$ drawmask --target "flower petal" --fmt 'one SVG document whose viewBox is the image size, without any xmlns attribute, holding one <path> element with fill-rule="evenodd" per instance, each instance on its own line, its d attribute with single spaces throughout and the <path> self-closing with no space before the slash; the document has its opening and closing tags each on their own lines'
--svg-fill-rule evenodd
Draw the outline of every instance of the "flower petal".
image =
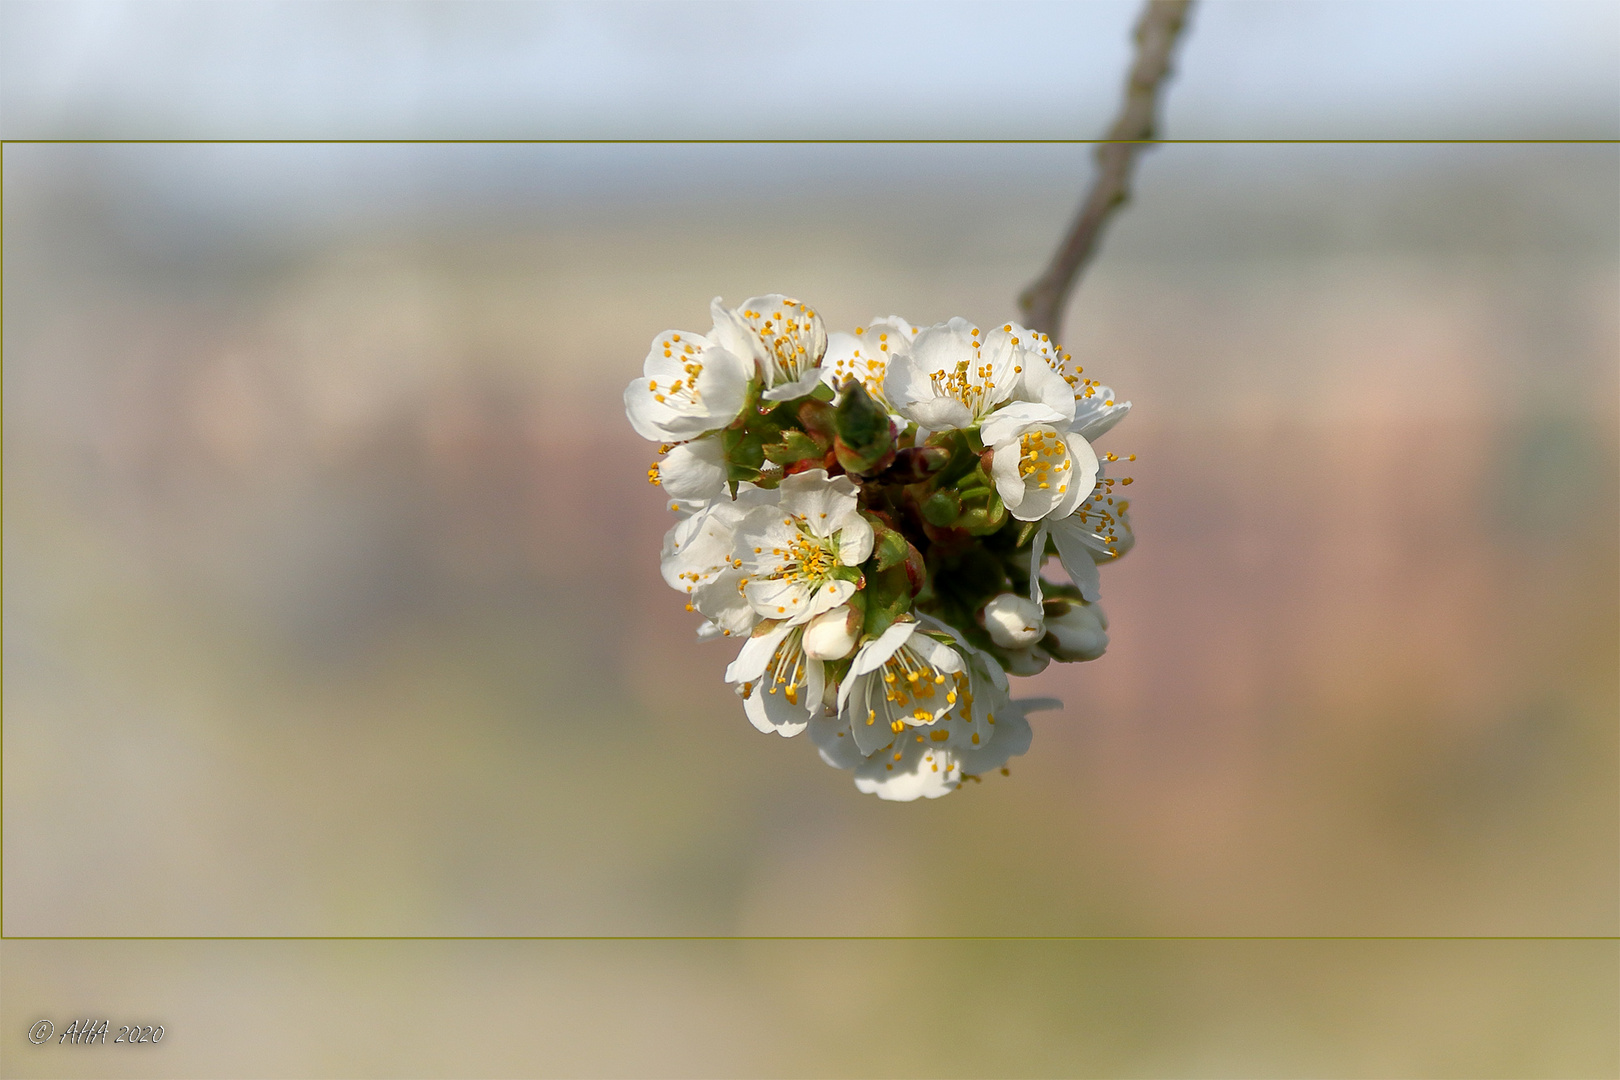
<svg viewBox="0 0 1620 1080">
<path fill-rule="evenodd" d="M 818 750 L 823 761 L 834 768 L 843 769 L 853 769 L 865 759 L 853 737 L 847 720 L 835 713 L 823 711 L 811 718 L 808 729 L 811 740 Z"/>
<path fill-rule="evenodd" d="M 673 447 L 659 466 L 659 482 L 671 498 L 685 502 L 697 503 L 710 501 L 725 493 L 727 470 L 723 445 L 718 437 L 705 437 Z"/>
<path fill-rule="evenodd" d="M 762 396 L 765 400 L 778 401 L 790 400 L 806 396 L 812 393 L 823 380 L 821 369 L 817 368 L 805 373 L 795 381 L 776 386 L 763 392 Z"/>
<path fill-rule="evenodd" d="M 1100 600 L 1100 575 L 1090 550 L 1083 540 L 1085 534 L 1084 527 L 1079 525 L 1072 515 L 1067 518 L 1052 520 L 1051 525 L 1051 534 L 1063 567 L 1088 603 Z"/>
<path fill-rule="evenodd" d="M 1074 418 L 1070 429 L 1090 441 L 1094 441 L 1115 426 L 1130 410 L 1131 402 L 1118 400 L 1110 387 L 1092 383 L 1076 396 Z"/>
<path fill-rule="evenodd" d="M 974 416 L 967 406 L 953 398 L 941 396 L 915 402 L 900 407 L 899 412 L 906 418 L 934 432 L 970 427 Z"/>
<path fill-rule="evenodd" d="M 762 633 L 756 630 L 744 643 L 737 657 L 726 669 L 725 681 L 729 683 L 744 683 L 757 681 L 763 675 L 781 643 L 793 629 L 785 623 L 779 623 Z"/>
<path fill-rule="evenodd" d="M 1030 428 L 1041 425 L 1058 426 L 1064 423 L 1065 419 L 1062 414 L 1047 404 L 1036 402 L 1012 402 L 992 412 L 980 425 L 980 436 L 985 445 L 998 445 L 1014 441 Z"/>
<path fill-rule="evenodd" d="M 839 558 L 841 563 L 848 566 L 856 566 L 865 561 L 871 556 L 875 541 L 875 534 L 870 523 L 855 513 L 844 524 L 839 533 Z"/>
<path fill-rule="evenodd" d="M 955 754 L 940 747 L 925 736 L 912 734 L 919 729 L 908 728 L 889 750 L 877 754 L 858 765 L 855 770 L 855 786 L 864 793 L 875 794 L 883 800 L 908 802 L 921 798 L 937 799 L 954 791 L 960 784 L 961 768 Z"/>
<path fill-rule="evenodd" d="M 797 581 L 773 578 L 757 579 L 751 579 L 743 587 L 744 593 L 755 612 L 767 618 L 779 618 L 800 623 L 812 617 L 811 604 L 814 595 L 809 588 Z"/>
<path fill-rule="evenodd" d="M 847 474 L 829 479 L 827 472 L 820 468 L 807 470 L 784 478 L 779 485 L 780 498 L 779 505 L 784 512 L 802 517 L 812 533 L 821 538 L 829 537 L 844 526 L 851 516 L 858 518 L 858 488 Z"/>
</svg>

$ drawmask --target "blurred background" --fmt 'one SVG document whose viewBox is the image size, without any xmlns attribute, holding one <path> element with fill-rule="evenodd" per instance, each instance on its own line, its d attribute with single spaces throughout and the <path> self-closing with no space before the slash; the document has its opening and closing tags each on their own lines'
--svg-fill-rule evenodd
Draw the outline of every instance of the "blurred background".
<svg viewBox="0 0 1620 1080">
<path fill-rule="evenodd" d="M 1620 928 L 1620 575 L 1620 150 L 1614 145 L 1179 145 L 1154 149 L 1068 314 L 1067 348 L 1136 407 L 1103 446 L 1135 454 L 1137 550 L 1103 572 L 1110 652 L 1022 683 L 1062 699 L 1010 773 L 923 806 L 879 803 L 795 741 L 755 733 L 721 679 L 730 649 L 704 644 L 656 566 L 667 515 L 619 399 L 660 329 L 707 330 L 707 300 L 787 291 L 845 330 L 879 315 L 999 322 L 1043 265 L 1090 177 L 1090 149 L 1063 145 L 8 145 L 4 149 L 4 930 L 7 936 L 1055 935 L 1615 935 Z M 0 1036 L 6 1075 L 676 1074 L 1610 1076 L 1620 1067 L 1620 948 L 1604 942 L 7 942 Z M 7 138 L 466 136 L 1088 137 L 1115 109 L 1135 4 L 1080 5 L 6 5 L 0 123 Z M 1207 4 L 1196 11 L 1165 120 L 1168 137 L 1617 137 L 1620 133 L 1620 21 L 1612 4 Z M 32 1020 L 93 1014 L 166 1023 L 176 1035 L 146 1055 L 26 1044 Z"/>
</svg>

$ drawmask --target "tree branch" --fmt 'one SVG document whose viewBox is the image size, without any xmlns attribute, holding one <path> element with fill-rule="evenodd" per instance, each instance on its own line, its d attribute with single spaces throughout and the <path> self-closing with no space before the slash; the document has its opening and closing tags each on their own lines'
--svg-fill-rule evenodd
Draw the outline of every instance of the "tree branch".
<svg viewBox="0 0 1620 1080">
<path fill-rule="evenodd" d="M 1097 174 L 1069 230 L 1044 273 L 1018 297 L 1028 327 L 1058 340 L 1065 306 L 1083 268 L 1094 253 L 1100 234 L 1113 213 L 1129 199 L 1131 174 L 1137 154 L 1155 139 L 1155 118 L 1159 93 L 1170 71 L 1170 54 L 1183 28 L 1192 0 L 1147 0 L 1135 28 L 1136 56 L 1127 80 L 1123 108 L 1105 140 L 1096 147 Z"/>
</svg>

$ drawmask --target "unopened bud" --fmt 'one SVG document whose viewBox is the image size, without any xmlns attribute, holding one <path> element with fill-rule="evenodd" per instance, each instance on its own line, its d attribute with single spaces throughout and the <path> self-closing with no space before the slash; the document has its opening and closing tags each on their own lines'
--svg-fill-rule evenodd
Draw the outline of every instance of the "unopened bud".
<svg viewBox="0 0 1620 1080">
<path fill-rule="evenodd" d="M 1031 646 L 1020 649 L 1007 650 L 1007 671 L 1011 674 L 1019 676 L 1029 676 L 1041 673 L 1049 664 L 1051 657 L 1038 646 Z"/>
<path fill-rule="evenodd" d="M 949 489 L 941 489 L 936 491 L 922 503 L 921 512 L 925 519 L 937 527 L 949 527 L 962 512 L 962 501 L 957 492 Z"/>
<path fill-rule="evenodd" d="M 849 380 L 835 412 L 836 439 L 834 445 L 838 462 L 850 473 L 864 474 L 882 471 L 893 461 L 895 452 L 895 432 L 887 413 L 871 396 L 859 380 Z"/>
<path fill-rule="evenodd" d="M 1106 621 L 1099 606 L 1081 601 L 1058 601 L 1047 605 L 1045 623 L 1048 634 L 1041 644 L 1057 659 L 1067 661 L 1087 661 L 1103 656 L 1108 644 L 1108 637 L 1105 631 Z"/>
<path fill-rule="evenodd" d="M 824 661 L 841 659 L 853 652 L 858 639 L 862 620 L 850 605 L 843 605 L 812 619 L 804 631 L 802 643 L 803 652 L 810 658 Z"/>
<path fill-rule="evenodd" d="M 1041 606 L 1025 597 L 1010 592 L 1000 594 L 987 603 L 983 610 L 983 624 L 995 643 L 1005 649 L 1018 649 L 1035 644 L 1047 633 Z"/>
</svg>

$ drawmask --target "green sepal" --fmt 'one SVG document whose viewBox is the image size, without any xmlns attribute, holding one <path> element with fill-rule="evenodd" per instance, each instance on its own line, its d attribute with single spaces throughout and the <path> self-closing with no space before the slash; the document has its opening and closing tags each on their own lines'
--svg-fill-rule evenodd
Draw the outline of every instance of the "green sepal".
<svg viewBox="0 0 1620 1080">
<path fill-rule="evenodd" d="M 864 635 L 869 638 L 880 636 L 902 615 L 909 611 L 912 592 L 909 577 L 903 565 L 894 567 L 868 576 L 866 592 L 866 611 Z"/>
<path fill-rule="evenodd" d="M 1023 548 L 1029 541 L 1033 534 L 1040 525 L 1040 520 L 1023 522 L 1019 526 L 1014 548 Z"/>
<path fill-rule="evenodd" d="M 874 556 L 878 571 L 886 571 L 905 562 L 911 547 L 904 535 L 877 521 L 872 521 L 874 536 Z"/>
<path fill-rule="evenodd" d="M 765 458 L 777 464 L 786 465 L 810 458 L 822 458 L 826 452 L 809 435 L 801 431 L 789 429 L 782 431 L 782 441 L 763 444 L 762 449 Z"/>
<path fill-rule="evenodd" d="M 854 659 L 854 655 L 837 660 L 824 662 L 824 680 L 827 685 L 836 685 L 842 682 L 846 677 Z"/>
<path fill-rule="evenodd" d="M 797 419 L 807 434 L 814 440 L 824 453 L 832 448 L 836 433 L 836 414 L 834 408 L 825 402 L 812 398 L 800 401 L 796 409 Z"/>
<path fill-rule="evenodd" d="M 831 386 L 824 382 L 817 385 L 809 396 L 818 401 L 830 403 L 836 396 L 835 392 Z"/>
<path fill-rule="evenodd" d="M 844 580 L 856 584 L 857 590 L 864 589 L 865 576 L 859 567 L 840 564 L 827 573 L 829 577 L 836 580 Z"/>
<path fill-rule="evenodd" d="M 727 429 L 721 438 L 729 468 L 729 474 L 732 479 L 755 479 L 765 460 L 763 447 L 765 434 L 755 429 Z"/>
</svg>

